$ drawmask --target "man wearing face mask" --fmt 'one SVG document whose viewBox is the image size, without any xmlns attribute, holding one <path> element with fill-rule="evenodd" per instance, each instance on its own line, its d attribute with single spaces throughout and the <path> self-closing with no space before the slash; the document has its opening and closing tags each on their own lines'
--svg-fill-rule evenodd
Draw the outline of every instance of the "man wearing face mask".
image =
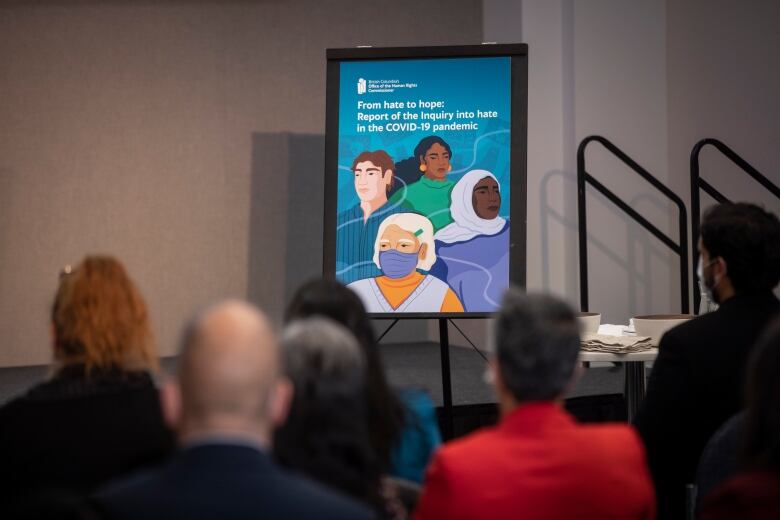
<svg viewBox="0 0 780 520">
<path fill-rule="evenodd" d="M 428 218 L 414 213 L 402 213 L 388 216 L 379 226 L 375 243 L 374 263 L 382 271 L 382 275 L 353 282 L 347 286 L 357 293 L 369 313 L 414 312 L 463 312 L 463 307 L 457 296 L 446 283 L 429 274 L 422 274 L 417 270 L 428 271 L 436 260 L 433 237 L 433 226 Z"/>
<path fill-rule="evenodd" d="M 659 520 L 685 518 L 685 485 L 693 482 L 700 455 L 706 443 L 719 426 L 742 407 L 743 372 L 752 347 L 762 330 L 780 311 L 780 303 L 772 291 L 780 279 L 780 223 L 777 216 L 749 203 L 727 203 L 715 206 L 706 212 L 702 221 L 699 248 L 699 277 L 719 308 L 668 331 L 661 339 L 658 357 L 653 367 L 645 400 L 634 422 L 645 443 L 658 500 L 658 516 Z"/>
</svg>

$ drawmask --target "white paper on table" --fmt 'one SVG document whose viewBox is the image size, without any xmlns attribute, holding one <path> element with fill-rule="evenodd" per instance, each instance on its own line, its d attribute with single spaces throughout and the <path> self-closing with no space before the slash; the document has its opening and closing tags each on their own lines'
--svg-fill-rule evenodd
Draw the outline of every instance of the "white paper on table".
<svg viewBox="0 0 780 520">
<path fill-rule="evenodd" d="M 625 325 L 603 324 L 599 326 L 597 334 L 601 335 L 614 336 L 624 336 L 626 332 L 628 332 L 629 327 Z"/>
</svg>

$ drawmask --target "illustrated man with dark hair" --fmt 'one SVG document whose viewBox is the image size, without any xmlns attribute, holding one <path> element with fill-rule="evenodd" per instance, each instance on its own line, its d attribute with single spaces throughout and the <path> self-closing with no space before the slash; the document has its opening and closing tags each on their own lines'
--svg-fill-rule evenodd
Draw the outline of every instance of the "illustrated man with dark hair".
<svg viewBox="0 0 780 520">
<path fill-rule="evenodd" d="M 653 492 L 640 439 L 627 425 L 580 425 L 560 406 L 563 395 L 573 381 L 580 345 L 578 323 L 573 312 L 565 303 L 550 296 L 528 295 L 511 288 L 504 297 L 495 328 L 496 353 L 491 368 L 501 416 L 500 424 L 445 445 L 437 453 L 428 470 L 416 518 L 472 519 L 476 518 L 509 519 L 522 518 L 653 519 L 655 511 Z"/>
<path fill-rule="evenodd" d="M 727 203 L 715 206 L 705 213 L 701 227 L 698 275 L 713 300 L 721 306 L 716 311 L 699 317 L 668 331 L 661 339 L 658 358 L 654 364 L 645 400 L 635 420 L 635 424 L 644 440 L 658 497 L 659 520 L 684 518 L 686 485 L 694 481 L 697 465 L 704 446 L 719 426 L 742 408 L 745 366 L 756 339 L 769 321 L 780 312 L 780 303 L 772 291 L 780 279 L 780 223 L 776 216 L 755 205 L 743 203 Z"/>
<path fill-rule="evenodd" d="M 388 204 L 388 194 L 393 186 L 395 171 L 394 161 L 384 150 L 361 152 L 354 160 L 351 167 L 354 177 L 354 188 L 359 200 L 355 206 L 340 213 L 337 218 L 337 273 L 341 281 L 346 284 L 359 279 L 368 278 L 380 274 L 372 261 L 374 243 L 378 227 L 382 220 L 389 215 L 401 212 L 400 204 Z"/>
</svg>

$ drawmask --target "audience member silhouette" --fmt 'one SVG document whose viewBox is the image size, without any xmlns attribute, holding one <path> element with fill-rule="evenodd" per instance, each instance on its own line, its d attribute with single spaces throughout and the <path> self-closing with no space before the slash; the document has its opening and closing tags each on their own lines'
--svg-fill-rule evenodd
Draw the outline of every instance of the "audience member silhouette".
<svg viewBox="0 0 780 520">
<path fill-rule="evenodd" d="M 358 296 L 339 282 L 330 280 L 314 280 L 303 285 L 295 294 L 286 312 L 285 321 L 314 316 L 325 316 L 343 325 L 353 333 L 362 349 L 365 361 L 366 403 L 372 444 L 385 471 L 393 476 L 419 483 L 432 454 L 442 441 L 432 400 L 423 390 L 405 388 L 394 391 L 388 384 L 371 323 Z"/>
<path fill-rule="evenodd" d="M 780 223 L 776 216 L 752 204 L 740 203 L 725 203 L 713 207 L 705 213 L 701 226 L 699 276 L 719 308 L 670 330 L 662 337 L 649 382 L 646 397 L 635 419 L 635 424 L 644 440 L 657 494 L 660 520 L 675 520 L 684 516 L 686 509 L 686 485 L 694 482 L 697 466 L 704 447 L 715 431 L 742 407 L 745 365 L 757 338 L 769 321 L 780 312 L 780 303 L 772 292 L 780 279 Z"/>
<path fill-rule="evenodd" d="M 567 387 L 572 383 L 580 349 L 578 322 L 572 310 L 564 303 L 550 296 L 527 295 L 512 287 L 504 296 L 495 329 L 496 352 L 490 368 L 498 399 L 501 417 L 499 424 L 446 444 L 436 454 L 428 470 L 416 517 L 421 520 L 432 518 L 463 519 L 485 518 L 498 519 L 653 519 L 655 511 L 652 487 L 641 442 L 635 432 L 627 425 L 579 425 L 563 408 L 560 401 Z"/>
<path fill-rule="evenodd" d="M 743 464 L 744 470 L 704 499 L 701 520 L 724 520 L 728 519 L 759 520 L 780 518 L 780 377 L 780 318 L 776 318 L 755 348 L 749 363 L 746 391 L 747 406 L 745 414 L 743 443 L 744 449 Z"/>
<path fill-rule="evenodd" d="M 176 426 L 182 448 L 163 468 L 134 476 L 110 486 L 96 496 L 97 501 L 110 518 L 145 519 L 195 518 L 203 519 L 296 518 L 356 519 L 374 517 L 370 510 L 306 479 L 295 476 L 276 466 L 269 453 L 273 429 L 284 421 L 292 393 L 292 384 L 281 374 L 278 348 L 275 337 L 266 319 L 257 309 L 243 302 L 228 301 L 203 311 L 185 332 L 178 375 L 179 383 L 165 385 L 164 401 L 167 419 Z"/>
<path fill-rule="evenodd" d="M 286 422 L 274 434 L 274 454 L 281 464 L 363 501 L 380 511 L 385 507 L 380 493 L 382 468 L 370 442 L 365 395 L 364 357 L 356 339 L 342 326 L 324 317 L 314 317 L 291 322 L 284 331 L 282 337 L 283 362 L 285 373 L 294 385 L 294 396 Z"/>
<path fill-rule="evenodd" d="M 724 483 L 740 471 L 742 464 L 740 454 L 740 448 L 744 435 L 745 412 L 742 410 L 727 420 L 713 435 L 704 447 L 697 469 L 695 483 L 695 512 L 700 510 L 703 501 L 715 488 Z"/>
<path fill-rule="evenodd" d="M 77 495 L 89 493 L 107 480 L 143 466 L 160 462 L 173 449 L 174 439 L 164 422 L 157 389 L 153 380 L 157 360 L 146 304 L 120 262 L 111 257 L 88 256 L 73 269 L 66 267 L 62 272 L 51 312 L 53 354 L 52 377 L 0 408 L 0 507 L 12 507 L 13 500 L 27 505 L 41 497 L 60 498 L 63 505 Z"/>
</svg>

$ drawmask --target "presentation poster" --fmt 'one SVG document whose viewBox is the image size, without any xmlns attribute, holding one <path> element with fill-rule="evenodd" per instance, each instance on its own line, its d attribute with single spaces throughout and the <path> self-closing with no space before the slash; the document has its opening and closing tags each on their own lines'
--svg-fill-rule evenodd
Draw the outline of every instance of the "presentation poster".
<svg viewBox="0 0 780 520">
<path fill-rule="evenodd" d="M 335 275 L 359 295 L 370 313 L 484 313 L 496 311 L 510 280 L 510 201 L 511 57 L 484 57 L 346 61 L 339 63 L 338 164 L 335 234 Z"/>
</svg>

